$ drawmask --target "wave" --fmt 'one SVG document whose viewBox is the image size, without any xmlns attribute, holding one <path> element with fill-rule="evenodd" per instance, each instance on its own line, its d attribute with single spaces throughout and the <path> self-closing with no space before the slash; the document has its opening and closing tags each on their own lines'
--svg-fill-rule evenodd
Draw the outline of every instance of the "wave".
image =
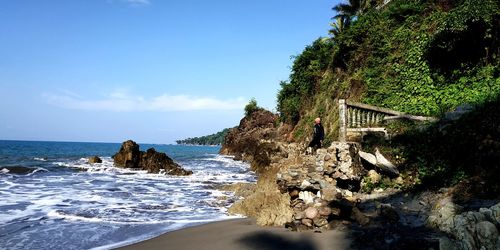
<svg viewBox="0 0 500 250">
<path fill-rule="evenodd" d="M 5 174 L 9 174 L 28 175 L 32 175 L 38 172 L 49 172 L 49 170 L 45 168 L 39 167 L 34 168 L 30 167 L 20 166 L 0 166 L 0 173 Z"/>
<path fill-rule="evenodd" d="M 104 249 L 130 241 L 130 237 L 140 231 L 142 235 L 133 239 L 143 240 L 147 237 L 153 237 L 162 233 L 191 225 L 238 217 L 226 216 L 227 209 L 234 201 L 230 196 L 232 192 L 220 191 L 215 188 L 220 184 L 227 184 L 237 182 L 249 182 L 255 180 L 255 174 L 248 171 L 248 164 L 234 161 L 229 157 L 216 154 L 202 154 L 192 158 L 186 158 L 177 162 L 184 167 L 195 172 L 191 176 L 172 176 L 164 174 L 155 174 L 142 170 L 115 167 L 112 157 L 99 157 L 104 161 L 99 164 L 89 164 L 87 158 L 60 158 L 55 161 L 51 158 L 40 167 L 27 168 L 28 173 L 18 177 L 12 174 L 10 169 L 0 166 L 0 174 L 8 177 L 0 179 L 0 211 L 4 216 L 0 217 L 0 223 L 8 230 L 27 227 L 18 234 L 9 234 L 10 240 L 1 244 L 0 248 L 18 246 L 19 242 L 27 246 L 45 234 L 50 234 L 59 227 L 61 232 L 53 242 L 71 241 L 74 247 L 91 248 L 101 243 L 96 236 L 91 242 L 84 242 L 77 236 L 82 232 L 91 231 L 106 238 L 106 242 L 117 242 L 96 249 Z M 45 242 L 42 248 L 51 248 L 55 243 Z M 26 218 L 42 218 L 47 218 L 39 223 Z"/>
</svg>

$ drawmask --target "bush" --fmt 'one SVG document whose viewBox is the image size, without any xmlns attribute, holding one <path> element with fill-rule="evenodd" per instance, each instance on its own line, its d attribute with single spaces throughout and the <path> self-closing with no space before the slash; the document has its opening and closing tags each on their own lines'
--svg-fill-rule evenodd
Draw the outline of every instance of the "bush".
<svg viewBox="0 0 500 250">
<path fill-rule="evenodd" d="M 245 111 L 245 116 L 247 117 L 251 116 L 254 112 L 259 110 L 263 108 L 258 107 L 257 102 L 255 98 L 252 98 L 247 105 L 246 105 L 244 109 Z"/>
</svg>

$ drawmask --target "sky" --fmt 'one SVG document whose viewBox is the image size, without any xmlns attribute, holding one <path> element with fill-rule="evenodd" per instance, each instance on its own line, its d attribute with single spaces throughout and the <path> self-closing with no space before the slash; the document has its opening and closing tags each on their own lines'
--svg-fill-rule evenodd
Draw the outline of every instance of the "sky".
<svg viewBox="0 0 500 250">
<path fill-rule="evenodd" d="M 0 0 L 0 140 L 86 141 L 93 142 L 120 142 L 129 139 L 144 143 L 172 143 L 176 140 L 215 133 L 225 128 L 237 126 L 243 115 L 243 107 L 254 97 L 260 106 L 276 112 L 276 98 L 280 82 L 288 79 L 294 57 L 317 38 L 328 36 L 330 19 L 334 14 L 331 8 L 339 1 L 309 0 L 55 0 Z"/>
</svg>

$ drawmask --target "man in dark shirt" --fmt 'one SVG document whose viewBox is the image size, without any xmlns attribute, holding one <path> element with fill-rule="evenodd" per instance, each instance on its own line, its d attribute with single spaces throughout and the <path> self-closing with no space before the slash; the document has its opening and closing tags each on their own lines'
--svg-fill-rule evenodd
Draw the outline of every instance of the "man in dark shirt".
<svg viewBox="0 0 500 250">
<path fill-rule="evenodd" d="M 313 138 L 308 147 L 312 147 L 314 151 L 322 146 L 322 142 L 324 139 L 324 129 L 321 123 L 321 119 L 320 118 L 316 118 L 315 120 L 315 124 L 313 130 Z"/>
</svg>

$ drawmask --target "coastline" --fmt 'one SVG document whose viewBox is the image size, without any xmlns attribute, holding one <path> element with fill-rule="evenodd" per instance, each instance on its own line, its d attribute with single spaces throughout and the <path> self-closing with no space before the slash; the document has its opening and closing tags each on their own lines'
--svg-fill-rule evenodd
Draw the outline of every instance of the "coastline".
<svg viewBox="0 0 500 250">
<path fill-rule="evenodd" d="M 312 249 L 318 250 L 327 249 L 349 249 L 351 244 L 346 232 L 335 230 L 326 231 L 319 233 L 315 233 L 311 231 L 303 232 L 292 232 L 282 227 L 261 227 L 256 225 L 254 220 L 246 218 L 213 222 L 201 225 L 179 229 L 180 230 L 171 231 L 154 238 L 129 245 L 117 248 L 123 250 L 150 249 L 154 250 L 161 249 L 167 249 L 171 250 L 182 249 L 201 249 L 208 250 L 231 249 Z"/>
</svg>

